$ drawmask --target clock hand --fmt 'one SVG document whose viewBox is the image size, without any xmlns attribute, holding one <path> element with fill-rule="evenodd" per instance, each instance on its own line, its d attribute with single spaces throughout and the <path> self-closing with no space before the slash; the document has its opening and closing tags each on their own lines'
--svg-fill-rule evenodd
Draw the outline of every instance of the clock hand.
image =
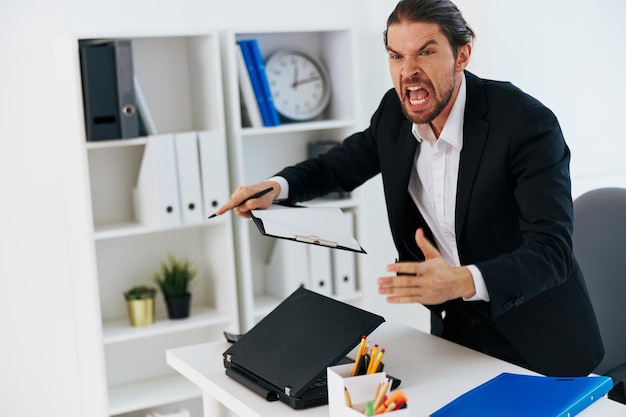
<svg viewBox="0 0 626 417">
<path fill-rule="evenodd" d="M 293 88 L 296 88 L 298 84 L 298 66 L 294 67 L 294 79 L 292 85 Z"/>
<path fill-rule="evenodd" d="M 317 76 L 313 76 L 315 77 L 312 77 L 297 81 L 292 84 L 292 87 L 295 88 L 299 85 L 304 84 L 310 82 L 316 81 L 321 79 L 321 77 Z"/>
</svg>

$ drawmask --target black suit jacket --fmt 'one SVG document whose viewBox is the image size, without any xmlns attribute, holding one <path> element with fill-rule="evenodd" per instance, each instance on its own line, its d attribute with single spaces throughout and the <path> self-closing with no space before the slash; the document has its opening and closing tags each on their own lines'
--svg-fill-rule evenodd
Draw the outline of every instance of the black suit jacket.
<svg viewBox="0 0 626 417">
<path fill-rule="evenodd" d="M 550 375 L 585 375 L 592 371 L 603 356 L 603 349 L 595 317 L 580 270 L 573 255 L 571 238 L 573 213 L 570 189 L 569 163 L 570 155 L 557 120 L 553 113 L 539 102 L 509 83 L 481 79 L 466 71 L 467 96 L 463 129 L 464 137 L 459 169 L 456 205 L 456 235 L 461 264 L 476 264 L 483 275 L 490 297 L 490 303 L 453 300 L 443 305 L 429 307 L 436 314 L 445 309 L 464 311 L 471 316 L 474 307 L 483 308 L 491 322 L 533 370 Z M 367 129 L 348 138 L 340 146 L 321 156 L 287 168 L 277 174 L 286 178 L 290 185 L 289 199 L 293 202 L 306 201 L 339 188 L 349 191 L 381 172 L 392 236 L 401 260 L 422 260 L 423 256 L 413 240 L 416 227 L 424 227 L 427 236 L 431 236 L 428 226 L 417 211 L 407 191 L 413 160 L 418 143 L 411 133 L 411 122 L 405 118 L 395 91 L 391 89 L 383 98 Z"/>
</svg>

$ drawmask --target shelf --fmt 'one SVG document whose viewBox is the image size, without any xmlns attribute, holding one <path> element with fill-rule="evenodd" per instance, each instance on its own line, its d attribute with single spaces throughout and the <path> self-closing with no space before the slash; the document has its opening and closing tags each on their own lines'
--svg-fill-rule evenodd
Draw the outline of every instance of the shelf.
<svg viewBox="0 0 626 417">
<path fill-rule="evenodd" d="M 94 240 L 100 240 L 118 238 L 150 233 L 157 231 L 155 229 L 139 223 L 127 222 L 129 223 L 122 223 L 113 225 L 97 226 L 94 232 Z"/>
<path fill-rule="evenodd" d="M 254 295 L 254 316 L 257 318 L 262 318 L 274 309 L 281 301 L 279 298 L 268 295 Z"/>
<path fill-rule="evenodd" d="M 140 223 L 132 222 L 126 222 L 117 224 L 103 225 L 96 226 L 94 233 L 94 238 L 96 241 L 142 235 L 153 233 L 157 233 L 194 228 L 222 225 L 228 221 L 228 216 L 223 216 L 214 218 L 204 223 L 189 225 L 184 225 L 173 228 L 158 228 L 150 227 Z"/>
<path fill-rule="evenodd" d="M 269 295 L 262 295 L 258 294 L 254 296 L 254 317 L 257 322 L 275 309 L 282 300 L 276 297 Z M 363 291 L 355 291 L 353 294 L 338 296 L 333 296 L 333 298 L 339 301 L 350 304 L 350 303 L 360 301 L 363 297 Z"/>
<path fill-rule="evenodd" d="M 131 327 L 126 317 L 119 319 L 107 321 L 103 322 L 103 343 L 106 345 L 131 341 L 151 337 L 164 335 L 206 327 L 221 325 L 225 325 L 230 322 L 232 318 L 215 310 L 206 307 L 192 306 L 191 314 L 189 318 L 177 320 L 171 320 L 166 317 L 156 317 L 153 325 L 142 327 Z"/>
<path fill-rule="evenodd" d="M 359 290 L 347 295 L 334 296 L 334 298 L 345 303 L 350 304 L 355 303 L 361 301 L 365 294 L 361 291 Z"/>
<path fill-rule="evenodd" d="M 342 120 L 325 120 L 297 123 L 285 123 L 279 126 L 271 127 L 249 128 L 251 127 L 242 128 L 241 131 L 242 136 L 250 136 L 273 135 L 279 133 L 299 132 L 336 129 L 349 128 L 354 126 L 354 120 L 340 119 Z"/>
<path fill-rule="evenodd" d="M 147 141 L 147 137 L 138 137 L 140 138 L 124 139 L 110 140 L 94 141 L 90 141 L 86 142 L 86 147 L 90 150 L 103 149 L 124 147 L 131 146 L 141 146 L 145 145 Z"/>
<path fill-rule="evenodd" d="M 181 375 L 173 375 L 127 385 L 110 387 L 109 392 L 109 415 L 115 415 L 163 405 L 167 404 L 201 397 L 201 393 L 200 389 Z"/>
</svg>

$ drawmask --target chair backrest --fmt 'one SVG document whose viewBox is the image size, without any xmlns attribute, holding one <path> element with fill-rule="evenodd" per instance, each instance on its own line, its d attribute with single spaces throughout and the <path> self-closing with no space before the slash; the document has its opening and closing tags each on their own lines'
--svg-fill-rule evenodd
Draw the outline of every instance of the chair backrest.
<svg viewBox="0 0 626 417">
<path fill-rule="evenodd" d="M 626 188 L 602 188 L 587 192 L 574 200 L 574 218 L 573 249 L 582 270 L 597 317 L 605 349 L 605 356 L 594 372 L 598 374 L 602 374 L 614 367 L 626 362 Z"/>
</svg>

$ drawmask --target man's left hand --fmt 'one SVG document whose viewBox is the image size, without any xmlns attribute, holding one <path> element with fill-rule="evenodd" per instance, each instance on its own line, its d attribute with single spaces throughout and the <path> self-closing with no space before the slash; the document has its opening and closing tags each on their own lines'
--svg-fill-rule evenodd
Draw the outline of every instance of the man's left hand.
<svg viewBox="0 0 626 417">
<path fill-rule="evenodd" d="M 425 262 L 403 262 L 387 265 L 387 271 L 394 272 L 399 275 L 378 278 L 378 294 L 387 295 L 387 301 L 391 303 L 418 303 L 430 305 L 442 303 L 446 301 L 462 297 L 470 298 L 476 293 L 472 276 L 468 268 L 462 266 L 458 267 L 451 266 L 444 260 L 439 252 L 425 237 L 421 228 L 416 231 L 415 238 L 417 244 L 425 256 Z"/>
</svg>

